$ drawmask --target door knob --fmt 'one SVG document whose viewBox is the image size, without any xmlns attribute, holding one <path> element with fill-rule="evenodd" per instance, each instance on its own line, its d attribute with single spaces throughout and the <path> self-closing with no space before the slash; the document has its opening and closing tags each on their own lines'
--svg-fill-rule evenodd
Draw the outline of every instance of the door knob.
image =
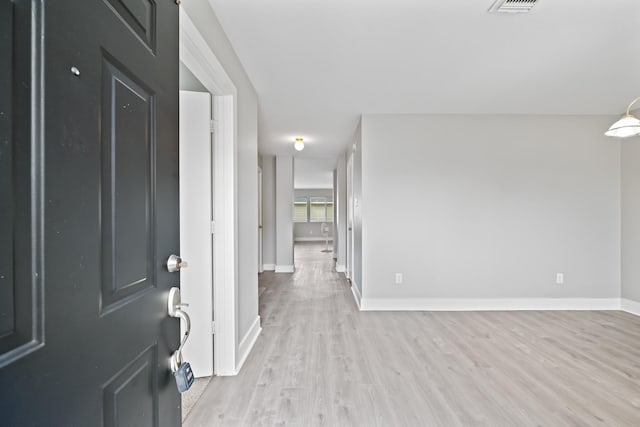
<svg viewBox="0 0 640 427">
<path fill-rule="evenodd" d="M 188 267 L 188 262 L 184 261 L 178 256 L 174 254 L 171 254 L 167 261 L 167 268 L 169 272 L 174 272 L 178 271 L 182 268 L 184 268 Z"/>
</svg>

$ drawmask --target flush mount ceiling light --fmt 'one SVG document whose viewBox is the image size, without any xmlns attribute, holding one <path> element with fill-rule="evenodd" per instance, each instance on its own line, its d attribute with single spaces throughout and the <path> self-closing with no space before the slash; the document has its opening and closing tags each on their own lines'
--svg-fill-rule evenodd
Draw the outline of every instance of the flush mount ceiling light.
<svg viewBox="0 0 640 427">
<path fill-rule="evenodd" d="M 295 139 L 294 147 L 297 151 L 301 151 L 304 149 L 304 145 L 303 138 L 298 137 L 298 138 Z"/>
<path fill-rule="evenodd" d="M 531 10 L 536 4 L 538 0 L 496 0 L 489 10 L 490 13 L 526 13 L 531 11 Z"/>
<path fill-rule="evenodd" d="M 628 107 L 625 115 L 613 124 L 605 134 L 607 136 L 621 138 L 625 138 L 640 135 L 640 120 L 634 116 L 630 114 L 631 107 L 638 101 L 640 100 L 640 96 L 631 102 Z"/>
</svg>

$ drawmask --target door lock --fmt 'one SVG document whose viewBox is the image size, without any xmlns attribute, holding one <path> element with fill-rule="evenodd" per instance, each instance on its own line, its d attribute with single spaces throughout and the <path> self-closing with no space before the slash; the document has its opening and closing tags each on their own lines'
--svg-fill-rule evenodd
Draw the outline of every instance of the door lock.
<svg viewBox="0 0 640 427">
<path fill-rule="evenodd" d="M 171 254 L 173 255 L 170 255 L 167 261 L 167 268 L 169 272 L 174 272 L 178 271 L 182 268 L 186 268 L 188 267 L 188 263 L 175 254 Z"/>
</svg>

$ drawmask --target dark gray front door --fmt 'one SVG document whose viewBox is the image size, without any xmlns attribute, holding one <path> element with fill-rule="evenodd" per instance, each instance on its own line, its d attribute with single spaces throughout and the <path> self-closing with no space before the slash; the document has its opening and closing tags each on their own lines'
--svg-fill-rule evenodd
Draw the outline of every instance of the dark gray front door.
<svg viewBox="0 0 640 427">
<path fill-rule="evenodd" d="M 169 356 L 179 342 L 179 320 L 167 317 L 167 298 L 170 287 L 179 284 L 179 276 L 166 270 L 166 258 L 179 249 L 178 196 L 178 7 L 173 0 L 0 0 L 0 426 L 180 426 L 180 400 L 169 366 Z"/>
</svg>

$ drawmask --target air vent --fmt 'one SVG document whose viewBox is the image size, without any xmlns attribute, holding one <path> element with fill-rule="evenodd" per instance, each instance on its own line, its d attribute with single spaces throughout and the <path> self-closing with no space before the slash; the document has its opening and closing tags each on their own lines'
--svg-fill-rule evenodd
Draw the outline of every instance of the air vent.
<svg viewBox="0 0 640 427">
<path fill-rule="evenodd" d="M 496 0 L 489 10 L 489 12 L 494 13 L 522 13 L 529 12 L 538 1 L 539 0 Z"/>
</svg>

